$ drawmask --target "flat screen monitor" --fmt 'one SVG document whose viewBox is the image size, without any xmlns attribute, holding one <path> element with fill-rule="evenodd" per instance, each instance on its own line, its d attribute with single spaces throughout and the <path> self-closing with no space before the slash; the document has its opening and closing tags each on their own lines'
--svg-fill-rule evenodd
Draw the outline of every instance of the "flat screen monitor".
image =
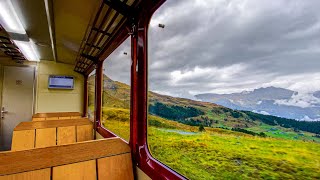
<svg viewBox="0 0 320 180">
<path fill-rule="evenodd" d="M 74 77 L 72 76 L 68 76 L 54 75 L 50 75 L 48 81 L 48 88 L 53 89 L 74 89 Z"/>
</svg>

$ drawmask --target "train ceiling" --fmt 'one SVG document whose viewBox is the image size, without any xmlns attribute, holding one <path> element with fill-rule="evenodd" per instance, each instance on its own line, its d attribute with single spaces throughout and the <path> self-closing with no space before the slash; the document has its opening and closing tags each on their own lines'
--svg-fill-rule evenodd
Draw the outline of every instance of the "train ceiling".
<svg viewBox="0 0 320 180">
<path fill-rule="evenodd" d="M 17 19 L 20 21 L 25 32 L 21 33 L 26 39 L 31 41 L 35 52 L 37 54 L 38 60 L 54 61 L 69 64 L 74 64 L 78 53 L 81 42 L 84 36 L 91 17 L 94 13 L 96 9 L 101 2 L 100 0 L 23 0 L 1 0 L 0 5 L 3 8 L 10 9 L 6 12 L 10 15 L 14 12 L 17 16 L 17 18 L 3 19 L 0 24 L 11 23 Z M 15 40 L 17 33 L 8 32 L 10 39 Z M 0 8 L 0 16 L 6 16 L 2 12 Z M 5 28 L 6 32 L 9 28 Z M 34 58 L 26 58 L 32 60 Z"/>
<path fill-rule="evenodd" d="M 128 16 L 131 8 L 136 7 L 139 1 L 137 0 L 125 0 L 121 1 L 117 0 L 104 0 L 100 5 L 92 22 L 82 43 L 77 59 L 75 70 L 80 73 L 86 73 L 91 66 L 97 61 L 99 61 L 99 57 L 104 53 L 107 48 L 111 47 L 114 39 L 121 34 L 122 30 L 126 31 L 124 37 L 127 37 L 129 32 L 126 28 L 128 25 Z"/>
<path fill-rule="evenodd" d="M 150 0 L 146 1 L 140 0 L 0 0 L 0 24 L 8 25 L 7 19 L 2 17 L 6 16 L 1 12 L 8 12 L 12 14 L 17 14 L 11 16 L 12 21 L 20 21 L 20 25 L 22 32 L 11 32 L 9 26 L 3 26 L 12 42 L 22 41 L 27 42 L 30 47 L 28 52 L 35 52 L 30 57 L 23 48 L 18 47 L 26 59 L 40 61 L 46 60 L 75 65 L 74 71 L 84 74 L 88 74 L 93 68 L 94 64 L 106 58 L 119 45 L 129 36 L 129 33 L 133 14 L 144 8 L 143 4 L 155 4 L 163 0 Z M 1 11 L 6 7 L 7 11 Z M 0 58 L 5 54 L 1 53 Z"/>
<path fill-rule="evenodd" d="M 23 63 L 26 59 L 19 48 L 12 42 L 7 32 L 0 26 L 0 58 L 12 57 L 11 58 L 11 59 L 18 63 Z"/>
</svg>

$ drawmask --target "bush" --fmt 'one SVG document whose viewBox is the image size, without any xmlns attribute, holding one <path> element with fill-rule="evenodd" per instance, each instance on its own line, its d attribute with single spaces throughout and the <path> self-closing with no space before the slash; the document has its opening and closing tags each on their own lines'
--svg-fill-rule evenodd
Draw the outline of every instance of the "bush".
<svg viewBox="0 0 320 180">
<path fill-rule="evenodd" d="M 168 105 L 158 102 L 157 102 L 153 105 L 149 105 L 149 112 L 152 114 L 157 115 L 161 117 L 173 120 L 184 120 L 187 118 L 194 117 L 206 114 L 202 111 L 193 107 L 188 107 L 190 106 L 185 107 L 173 105 Z"/>
<path fill-rule="evenodd" d="M 241 113 L 237 111 L 232 111 L 230 112 L 232 117 L 237 118 L 238 118 L 242 117 L 242 113 Z"/>
<path fill-rule="evenodd" d="M 157 120 L 153 119 L 149 117 L 148 122 L 150 126 L 152 126 L 160 128 L 175 129 L 176 127 L 163 123 Z"/>
<path fill-rule="evenodd" d="M 199 131 L 201 132 L 205 131 L 205 129 L 203 125 L 201 124 L 199 127 Z"/>
<path fill-rule="evenodd" d="M 254 136 L 267 137 L 267 135 L 263 132 L 258 133 L 244 129 L 238 128 L 233 128 L 230 130 L 240 132 L 252 135 Z"/>
</svg>

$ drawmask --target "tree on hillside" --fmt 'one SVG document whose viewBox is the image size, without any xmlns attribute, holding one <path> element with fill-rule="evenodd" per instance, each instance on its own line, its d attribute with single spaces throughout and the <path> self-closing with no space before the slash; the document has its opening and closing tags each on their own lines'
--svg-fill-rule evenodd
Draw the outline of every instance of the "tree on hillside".
<svg viewBox="0 0 320 180">
<path fill-rule="evenodd" d="M 192 117 L 196 117 L 200 115 L 202 115 L 206 114 L 202 111 L 196 108 L 189 106 L 181 106 L 164 104 L 160 102 L 157 102 L 154 104 L 149 105 L 149 111 L 151 114 L 158 115 L 158 116 L 172 120 L 180 121 L 184 121 L 188 118 Z"/>
<path fill-rule="evenodd" d="M 203 125 L 201 124 L 200 123 L 199 130 L 201 132 L 205 131 L 205 129 Z"/>
</svg>

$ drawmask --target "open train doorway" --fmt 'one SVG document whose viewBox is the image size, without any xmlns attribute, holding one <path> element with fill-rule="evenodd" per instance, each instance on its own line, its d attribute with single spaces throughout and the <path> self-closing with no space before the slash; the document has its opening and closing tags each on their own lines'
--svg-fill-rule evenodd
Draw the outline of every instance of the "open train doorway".
<svg viewBox="0 0 320 180">
<path fill-rule="evenodd" d="M 1 141 L 0 145 L 1 150 L 11 150 L 11 145 L 13 129 L 21 122 L 26 121 L 31 121 L 34 108 L 34 95 L 35 73 L 35 67 L 25 67 L 3 66 L 3 82 L 2 93 L 1 116 Z"/>
</svg>

